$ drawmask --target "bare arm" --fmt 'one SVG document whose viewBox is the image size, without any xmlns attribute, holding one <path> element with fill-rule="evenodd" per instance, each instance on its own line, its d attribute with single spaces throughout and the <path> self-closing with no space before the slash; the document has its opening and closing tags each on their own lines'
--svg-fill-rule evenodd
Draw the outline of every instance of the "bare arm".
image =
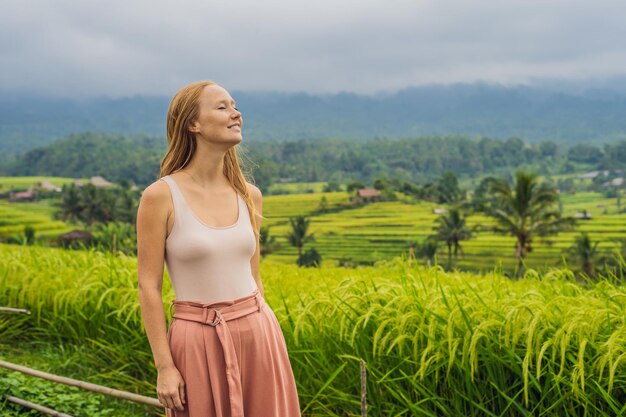
<svg viewBox="0 0 626 417">
<path fill-rule="evenodd" d="M 171 199 L 168 187 L 163 181 L 157 181 L 144 190 L 138 209 L 137 220 L 138 293 L 143 322 L 159 375 L 157 382 L 157 391 L 159 399 L 164 406 L 171 408 L 175 407 L 182 410 L 181 400 L 184 403 L 184 382 L 174 364 L 166 335 L 166 324 L 162 296 L 165 243 L 168 218 L 172 211 Z"/>
<path fill-rule="evenodd" d="M 258 288 L 264 297 L 264 289 L 260 275 L 260 243 L 257 237 L 256 251 L 251 259 L 251 269 Z M 252 184 L 248 182 L 248 187 L 250 191 L 253 202 L 258 213 L 259 214 L 262 215 L 262 194 L 259 188 Z M 255 218 L 257 223 L 257 232 L 260 230 L 262 218 L 257 214 Z"/>
</svg>

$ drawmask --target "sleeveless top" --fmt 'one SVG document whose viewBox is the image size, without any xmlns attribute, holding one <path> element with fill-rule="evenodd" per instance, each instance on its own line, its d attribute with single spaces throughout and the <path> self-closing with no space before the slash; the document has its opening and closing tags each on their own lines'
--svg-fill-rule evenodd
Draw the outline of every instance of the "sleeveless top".
<svg viewBox="0 0 626 417">
<path fill-rule="evenodd" d="M 171 176 L 161 177 L 169 186 L 174 207 L 174 225 L 165 243 L 165 261 L 175 294 L 177 300 L 195 301 L 203 303 L 211 303 L 239 298 L 249 295 L 258 287 L 252 274 L 250 261 L 256 249 L 256 240 L 245 201 L 237 191 L 238 209 L 238 219 L 233 225 L 222 227 L 208 226 L 198 218 L 187 203 L 179 187 Z"/>
</svg>

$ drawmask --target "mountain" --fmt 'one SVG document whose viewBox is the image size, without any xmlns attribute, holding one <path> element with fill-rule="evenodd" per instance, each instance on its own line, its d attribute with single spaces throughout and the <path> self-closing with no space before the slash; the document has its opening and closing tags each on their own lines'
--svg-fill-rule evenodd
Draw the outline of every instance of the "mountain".
<svg viewBox="0 0 626 417">
<path fill-rule="evenodd" d="M 542 87 L 509 86 L 476 83 L 413 87 L 395 92 L 376 95 L 362 95 L 347 93 L 316 95 L 301 93 L 261 92 L 231 92 L 244 116 L 244 139 L 254 141 L 332 138 L 337 137 L 365 140 L 374 138 L 413 137 L 431 135 L 464 135 L 502 138 L 519 137 L 528 142 L 551 140 L 562 143 L 582 142 L 607 143 L 626 137 L 626 93 L 617 89 L 591 89 L 578 92 L 565 92 Z M 29 96 L 0 96 L 0 152 L 6 156 L 37 147 L 73 133 L 86 131 L 130 135 L 164 136 L 165 117 L 170 98 L 137 96 L 117 99 L 98 98 L 81 100 L 40 98 Z"/>
</svg>

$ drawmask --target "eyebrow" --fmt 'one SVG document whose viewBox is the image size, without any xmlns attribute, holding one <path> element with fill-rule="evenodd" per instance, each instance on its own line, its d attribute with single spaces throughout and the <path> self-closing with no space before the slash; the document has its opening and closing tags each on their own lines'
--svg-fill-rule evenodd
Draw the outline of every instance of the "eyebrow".
<svg viewBox="0 0 626 417">
<path fill-rule="evenodd" d="M 227 105 L 228 101 L 223 99 L 223 100 L 218 101 L 218 104 L 222 103 L 226 103 Z M 233 100 L 229 101 L 233 104 L 236 104 L 235 100 Z"/>
</svg>

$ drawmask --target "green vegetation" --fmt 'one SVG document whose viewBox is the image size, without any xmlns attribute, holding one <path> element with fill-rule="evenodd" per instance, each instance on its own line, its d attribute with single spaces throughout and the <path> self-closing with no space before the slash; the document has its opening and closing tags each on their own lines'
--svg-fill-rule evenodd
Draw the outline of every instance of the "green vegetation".
<svg viewBox="0 0 626 417">
<path fill-rule="evenodd" d="M 70 231 L 72 227 L 64 222 L 53 219 L 58 208 L 51 204 L 53 202 L 49 200 L 34 202 L 9 202 L 0 200 L 0 236 L 9 236 L 22 233 L 25 227 L 32 227 L 35 231 L 38 238 L 42 238 L 54 236 Z"/>
<path fill-rule="evenodd" d="M 428 268 L 399 259 L 353 270 L 327 266 L 311 269 L 265 261 L 261 266 L 267 301 L 278 317 L 286 339 L 305 416 L 321 415 L 342 416 L 359 412 L 359 358 L 366 360 L 368 376 L 368 409 L 372 415 L 425 415 L 452 416 L 481 414 L 551 416 L 611 416 L 623 413 L 626 382 L 626 318 L 625 289 L 618 277 L 584 284 L 575 283 L 571 271 L 555 269 L 541 275 L 530 268 L 520 280 L 512 281 L 497 271 L 483 275 L 444 272 L 439 266 Z M 117 388 L 154 396 L 155 371 L 141 320 L 137 296 L 136 259 L 97 252 L 73 252 L 56 249 L 4 245 L 0 251 L 0 304 L 31 309 L 33 316 L 17 320 L 0 321 L 0 355 L 5 359 L 14 345 L 27 350 L 36 343 L 50 343 L 66 361 L 52 361 L 46 369 L 72 377 L 91 367 L 90 381 Z M 167 275 L 164 284 L 164 311 L 173 294 Z M 0 370 L 0 380 L 15 379 L 11 374 Z"/>
<path fill-rule="evenodd" d="M 50 181 L 55 186 L 61 187 L 65 184 L 68 184 L 76 180 L 74 178 L 34 176 L 20 176 L 18 177 L 0 177 L 0 193 L 5 193 L 14 190 L 26 190 L 28 187 L 33 186 L 44 180 Z"/>
<path fill-rule="evenodd" d="M 491 270 L 496 265 L 500 265 L 508 275 L 520 269 L 515 250 L 517 238 L 513 235 L 498 235 L 488 229 L 499 226 L 485 211 L 497 201 L 487 187 L 497 178 L 489 177 L 480 182 L 468 201 L 466 192 L 447 174 L 415 195 L 387 188 L 383 190 L 387 200 L 362 204 L 355 203 L 354 192 L 345 191 L 299 194 L 264 195 L 264 233 L 271 231 L 270 241 L 262 240 L 262 256 L 281 262 L 296 263 L 299 256 L 297 247 L 290 243 L 288 235 L 294 232 L 289 219 L 299 216 L 309 219 L 307 230 L 315 235 L 315 249 L 324 262 L 349 266 L 369 264 L 413 251 L 413 255 L 433 263 L 436 257 L 449 257 L 444 238 L 441 246 L 429 238 L 430 249 L 423 251 L 415 245 L 433 234 L 440 217 L 434 210 L 447 210 L 460 203 L 465 229 L 472 231 L 472 239 L 460 241 L 447 269 L 456 268 L 478 272 Z M 107 250 L 135 254 L 134 219 L 139 190 L 132 191 L 128 188 L 98 189 L 91 187 L 71 188 L 75 193 L 67 193 L 62 201 L 47 198 L 36 202 L 20 203 L 0 202 L 1 223 L 0 236 L 15 242 L 27 243 L 24 226 L 31 226 L 35 232 L 35 243 L 55 244 L 56 237 L 73 229 L 88 229 L 94 237 L 89 244 Z M 577 191 L 572 194 L 561 192 L 558 197 L 564 219 L 586 211 L 591 220 L 579 220 L 575 229 L 535 240 L 532 252 L 525 254 L 524 263 L 532 268 L 539 269 L 571 263 L 576 269 L 580 259 L 568 249 L 580 233 L 586 233 L 597 244 L 597 264 L 606 259 L 609 252 L 619 248 L 619 240 L 626 238 L 626 212 L 616 197 L 605 197 L 606 193 Z M 73 217 L 80 222 L 72 224 L 69 215 L 66 221 L 54 220 L 57 202 L 62 205 L 69 201 L 77 204 L 66 204 L 66 213 L 77 212 Z M 107 206 L 112 210 L 105 211 L 107 223 L 95 216 Z M 575 185 L 578 189 L 595 186 L 576 179 Z M 391 187 L 381 181 L 376 185 Z"/>
<path fill-rule="evenodd" d="M 164 152 L 165 144 L 163 140 L 141 136 L 131 137 L 125 137 L 120 135 L 86 132 L 88 133 L 73 134 L 50 145 L 30 150 L 19 156 L 13 161 L 4 163 L 0 171 L 10 176 L 29 176 L 48 175 L 62 177 L 79 177 L 104 176 L 108 181 L 118 182 L 125 180 L 143 184 L 148 184 L 158 178 L 158 168 L 161 156 Z"/>
<path fill-rule="evenodd" d="M 358 181 L 375 186 L 376 180 L 386 182 L 394 189 L 428 189 L 435 180 L 449 171 L 453 171 L 461 183 L 469 180 L 472 189 L 475 185 L 474 180 L 487 174 L 512 180 L 511 172 L 518 168 L 531 169 L 543 176 L 556 175 L 595 169 L 626 169 L 626 140 L 605 145 L 602 149 L 596 148 L 592 159 L 582 159 L 576 145 L 569 150 L 550 141 L 530 145 L 516 137 L 505 140 L 453 136 L 371 140 L 366 142 L 344 139 L 328 139 L 273 142 L 244 142 L 240 147 L 243 170 L 249 172 L 264 193 L 323 191 L 320 182 L 342 184 Z M 148 185 L 158 177 L 159 163 L 165 148 L 165 139 L 141 137 L 132 138 L 108 134 L 83 133 L 73 135 L 49 145 L 31 150 L 17 157 L 13 162 L 0 164 L 0 172 L 17 176 L 34 175 L 73 176 L 88 177 L 99 174 L 112 182 L 131 181 L 142 186 Z M 449 183 L 440 180 L 439 192 L 449 199 Z M 304 185 L 286 185 L 280 181 L 308 183 Z"/>
</svg>

